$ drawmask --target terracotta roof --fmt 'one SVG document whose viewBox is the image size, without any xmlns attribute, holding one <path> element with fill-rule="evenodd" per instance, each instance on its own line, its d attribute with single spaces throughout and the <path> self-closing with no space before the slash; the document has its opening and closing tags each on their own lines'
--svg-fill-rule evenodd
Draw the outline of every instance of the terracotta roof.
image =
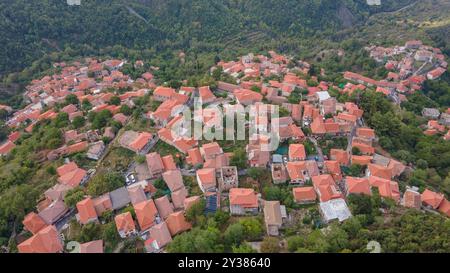
<svg viewBox="0 0 450 273">
<path fill-rule="evenodd" d="M 176 91 L 172 88 L 160 86 L 159 86 L 154 90 L 153 95 L 156 96 L 166 97 L 170 98 L 175 92 Z"/>
<path fill-rule="evenodd" d="M 406 207 L 420 209 L 421 207 L 421 194 L 417 192 L 409 189 L 405 191 L 403 198 L 403 205 Z"/>
<path fill-rule="evenodd" d="M 81 201 L 76 204 L 77 209 L 80 223 L 85 224 L 94 219 L 97 219 L 97 214 L 95 210 L 94 204 L 91 198 L 90 197 Z"/>
<path fill-rule="evenodd" d="M 370 176 L 369 178 L 369 182 L 372 187 L 377 187 L 380 194 L 380 196 L 393 199 L 398 202 L 400 199 L 400 194 L 399 187 L 397 182 L 382 178 L 374 176 Z"/>
<path fill-rule="evenodd" d="M 213 158 L 218 155 L 223 153 L 223 151 L 219 144 L 216 142 L 213 142 L 205 144 L 200 148 L 200 151 L 204 158 L 207 159 Z"/>
<path fill-rule="evenodd" d="M 361 153 L 369 155 L 372 155 L 375 151 L 375 149 L 371 146 L 361 143 L 354 141 L 352 143 L 352 148 L 354 148 L 355 147 L 359 149 Z"/>
<path fill-rule="evenodd" d="M 189 230 L 192 226 L 189 222 L 186 221 L 183 210 L 178 212 L 175 212 L 169 215 L 166 221 L 167 226 L 171 235 L 174 236 L 182 232 Z"/>
<path fill-rule="evenodd" d="M 359 137 L 370 138 L 374 138 L 375 136 L 375 131 L 373 129 L 367 128 L 358 128 L 357 131 L 357 136 Z"/>
<path fill-rule="evenodd" d="M 443 194 L 434 192 L 427 189 L 422 193 L 421 198 L 422 202 L 426 205 L 432 207 L 433 209 L 437 209 L 440 205 L 444 199 L 444 195 Z"/>
<path fill-rule="evenodd" d="M 41 217 L 37 214 L 33 212 L 32 212 L 28 214 L 27 214 L 24 219 L 22 223 L 23 223 L 25 229 L 29 231 L 33 234 L 35 234 L 45 227 L 47 226 L 47 225 Z"/>
<path fill-rule="evenodd" d="M 136 229 L 132 216 L 130 212 L 126 212 L 118 215 L 115 217 L 115 221 L 116 227 L 118 232 L 122 232 L 121 231 L 125 233 L 131 232 L 136 230 Z"/>
<path fill-rule="evenodd" d="M 169 155 L 162 157 L 162 161 L 165 169 L 167 171 L 172 170 L 176 170 L 177 168 L 174 160 L 172 155 Z"/>
<path fill-rule="evenodd" d="M 163 171 L 164 170 L 164 166 L 161 158 L 159 154 L 155 152 L 154 152 L 146 155 L 146 159 L 148 167 L 151 172 L 159 171 Z"/>
<path fill-rule="evenodd" d="M 334 180 L 333 179 L 331 175 L 326 174 L 322 175 L 313 176 L 312 179 L 314 187 L 319 196 L 320 201 L 323 202 L 329 201 L 329 200 L 338 198 L 342 198 L 342 194 L 339 192 Z"/>
<path fill-rule="evenodd" d="M 362 194 L 371 195 L 371 191 L 369 181 L 367 178 L 360 178 L 347 176 L 346 178 L 347 192 L 349 194 Z"/>
<path fill-rule="evenodd" d="M 63 251 L 63 245 L 60 240 L 58 232 L 55 226 L 47 226 L 39 231 L 38 233 L 34 235 L 30 238 L 18 245 L 18 251 L 21 253 L 57 253 Z"/>
<path fill-rule="evenodd" d="M 406 166 L 400 162 L 397 161 L 393 159 L 392 158 L 389 162 L 388 167 L 390 169 L 392 169 L 392 174 L 394 177 L 398 176 L 402 174 L 406 168 Z"/>
<path fill-rule="evenodd" d="M 314 202 L 317 198 L 316 192 L 315 191 L 313 187 L 297 187 L 292 189 L 293 193 L 294 199 L 296 202 Z"/>
<path fill-rule="evenodd" d="M 196 174 L 198 179 L 201 184 L 208 187 L 209 186 L 215 186 L 216 184 L 216 180 L 215 169 L 213 168 L 205 168 L 197 170 Z"/>
<path fill-rule="evenodd" d="M 352 165 L 362 165 L 362 166 L 370 164 L 371 160 L 372 160 L 372 156 L 360 156 L 352 155 L 351 157 L 351 161 Z"/>
<path fill-rule="evenodd" d="M 123 125 L 125 125 L 125 124 L 128 119 L 129 118 L 122 113 L 118 113 L 114 115 L 113 118 L 114 120 L 119 122 Z"/>
<path fill-rule="evenodd" d="M 326 132 L 326 130 L 325 125 L 323 121 L 323 117 L 321 116 L 319 116 L 315 118 L 314 119 L 310 126 L 311 130 L 313 134 L 325 134 Z"/>
<path fill-rule="evenodd" d="M 78 167 L 78 165 L 73 161 L 72 161 L 57 168 L 57 174 L 60 176 L 66 175 L 66 174 L 71 172 L 77 169 Z"/>
<path fill-rule="evenodd" d="M 257 208 L 258 206 L 258 199 L 257 195 L 254 191 L 253 189 L 239 188 L 233 188 L 229 190 L 229 193 L 230 205 L 236 205 L 247 208 Z"/>
<path fill-rule="evenodd" d="M 380 165 L 374 164 L 370 163 L 372 164 L 368 164 L 368 168 L 371 176 L 375 176 L 390 180 L 393 176 L 392 173 L 392 168 L 386 167 Z"/>
<path fill-rule="evenodd" d="M 203 102 L 204 103 L 212 101 L 216 99 L 216 98 L 210 89 L 209 86 L 202 86 L 204 87 L 199 87 L 199 93 L 200 97 Z"/>
<path fill-rule="evenodd" d="M 88 143 L 87 141 L 83 141 L 66 147 L 65 152 L 66 150 L 66 154 L 71 154 L 81 152 L 87 149 L 88 147 Z"/>
<path fill-rule="evenodd" d="M 80 253 L 103 253 L 103 240 L 95 240 L 97 241 L 92 241 L 81 244 L 80 245 Z"/>
<path fill-rule="evenodd" d="M 58 180 L 59 183 L 67 185 L 73 187 L 79 186 L 82 181 L 86 177 L 87 173 L 86 171 L 77 167 L 77 168 L 67 172 L 59 177 Z"/>
<path fill-rule="evenodd" d="M 108 210 L 112 210 L 112 205 L 109 193 L 107 193 L 103 195 L 95 198 L 93 200 L 94 205 L 97 215 L 101 216 L 104 212 Z"/>
<path fill-rule="evenodd" d="M 291 161 L 300 160 L 305 160 L 306 158 L 306 153 L 305 148 L 303 144 L 290 144 L 289 147 L 289 158 Z"/>
<path fill-rule="evenodd" d="M 253 104 L 253 103 L 262 101 L 263 96 L 259 93 L 255 92 L 251 90 L 245 89 L 235 89 L 233 93 L 237 100 L 242 104 Z"/>
<path fill-rule="evenodd" d="M 188 195 L 188 193 L 187 189 L 183 186 L 183 187 L 171 193 L 171 198 L 175 209 L 182 209 L 184 206 L 184 202 L 185 200 Z"/>
<path fill-rule="evenodd" d="M 329 174 L 341 174 L 341 170 L 338 161 L 330 160 L 326 160 L 328 161 L 324 161 L 324 165 L 326 168 Z"/>
<path fill-rule="evenodd" d="M 130 143 L 129 146 L 131 148 L 135 151 L 141 151 L 147 144 L 152 138 L 152 134 L 147 132 L 143 132 L 139 134 L 137 138 Z"/>
<path fill-rule="evenodd" d="M 357 119 L 357 116 L 349 114 L 343 113 L 339 113 L 336 118 L 340 120 L 342 120 L 350 122 L 355 123 Z"/>
<path fill-rule="evenodd" d="M 61 111 L 66 113 L 69 114 L 73 113 L 78 111 L 77 107 L 75 105 L 71 104 L 70 104 L 66 106 L 61 109 Z"/>
<path fill-rule="evenodd" d="M 307 171 L 306 161 L 297 161 L 295 162 L 288 162 L 286 166 L 289 176 L 291 180 L 297 180 L 301 179 L 301 180 L 305 179 L 305 177 L 304 172 Z"/>
<path fill-rule="evenodd" d="M 18 140 L 20 138 L 21 134 L 19 131 L 15 131 L 13 132 L 8 136 L 8 140 L 12 142 L 14 142 Z"/>
<path fill-rule="evenodd" d="M 142 202 L 141 202 L 134 205 L 134 208 L 136 215 L 137 220 L 140 227 L 141 231 L 145 231 L 151 227 L 155 224 L 155 219 L 158 213 L 157 209 L 153 200 L 147 200 Z"/>
<path fill-rule="evenodd" d="M 186 161 L 187 163 L 192 165 L 203 164 L 203 159 L 200 152 L 199 148 L 193 148 L 187 151 L 188 155 L 186 158 Z"/>
<path fill-rule="evenodd" d="M 0 145 L 0 155 L 4 155 L 8 154 L 16 145 L 11 141 L 9 140 L 4 143 L 5 144 Z"/>
<path fill-rule="evenodd" d="M 157 208 L 160 216 L 164 219 L 165 219 L 172 213 L 173 213 L 174 208 L 172 203 L 170 202 L 168 197 L 166 196 L 168 195 L 165 195 L 159 198 L 154 201 Z"/>
<path fill-rule="evenodd" d="M 173 170 L 165 172 L 162 175 L 165 182 L 169 188 L 171 192 L 173 192 L 183 187 L 184 186 L 183 181 L 182 175 L 180 170 Z"/>
</svg>

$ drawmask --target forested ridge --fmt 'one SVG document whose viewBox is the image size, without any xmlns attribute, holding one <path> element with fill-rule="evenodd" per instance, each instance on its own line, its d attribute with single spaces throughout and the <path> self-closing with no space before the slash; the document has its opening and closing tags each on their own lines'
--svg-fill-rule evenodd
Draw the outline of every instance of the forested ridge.
<svg viewBox="0 0 450 273">
<path fill-rule="evenodd" d="M 285 37 L 293 37 L 307 40 L 319 33 L 326 33 L 330 34 L 364 20 L 369 14 L 387 10 L 392 10 L 414 1 L 411 0 L 391 1 L 383 1 L 383 5 L 376 7 L 367 5 L 365 0 L 306 0 L 300 1 L 250 0 L 246 1 L 238 0 L 134 0 L 130 1 L 116 0 L 82 0 L 81 6 L 68 6 L 65 0 L 43 0 L 38 1 L 16 0 L 5 0 L 0 3 L 0 35 L 3 39 L 0 54 L 0 77 L 12 72 L 19 71 L 30 65 L 35 61 L 49 53 L 63 51 L 68 48 L 85 54 L 83 45 L 97 50 L 118 45 L 133 49 L 152 49 L 156 52 L 169 49 L 187 49 L 199 42 L 203 45 L 200 52 L 219 50 L 230 43 L 235 44 L 243 41 L 244 46 L 249 46 L 253 39 L 245 39 L 260 34 L 268 41 Z"/>
</svg>

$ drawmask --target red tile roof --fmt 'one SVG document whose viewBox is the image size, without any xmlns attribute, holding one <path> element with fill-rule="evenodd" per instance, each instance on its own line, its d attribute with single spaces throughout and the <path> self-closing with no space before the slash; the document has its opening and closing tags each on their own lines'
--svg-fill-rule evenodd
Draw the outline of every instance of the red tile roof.
<svg viewBox="0 0 450 273">
<path fill-rule="evenodd" d="M 157 208 L 160 216 L 164 219 L 166 219 L 174 210 L 173 204 L 170 202 L 168 197 L 166 196 L 168 195 L 165 195 L 159 198 L 154 201 Z"/>
<path fill-rule="evenodd" d="M 230 205 L 236 205 L 247 208 L 257 208 L 258 206 L 258 199 L 257 195 L 253 189 L 239 188 L 233 188 L 229 190 L 229 193 Z"/>
<path fill-rule="evenodd" d="M 189 222 L 186 221 L 183 210 L 178 212 L 175 212 L 169 215 L 167 219 L 166 218 L 166 223 L 168 227 L 170 234 L 173 236 L 182 232 L 189 230 L 192 226 Z"/>
<path fill-rule="evenodd" d="M 289 159 L 292 161 L 305 160 L 306 158 L 306 153 L 305 148 L 303 144 L 290 144 L 289 147 Z"/>
<path fill-rule="evenodd" d="M 347 151 L 340 149 L 331 149 L 330 152 L 330 158 L 337 161 L 342 165 L 348 165 L 349 163 L 349 155 Z"/>
<path fill-rule="evenodd" d="M 360 137 L 369 138 L 373 138 L 375 137 L 375 133 L 373 129 L 367 128 L 358 128 L 357 131 L 357 136 Z"/>
<path fill-rule="evenodd" d="M 339 192 L 337 187 L 331 175 L 325 174 L 323 175 L 313 176 L 312 179 L 314 187 L 319 196 L 320 201 L 322 202 L 326 202 L 332 199 L 341 198 L 342 198 L 342 194 Z"/>
<path fill-rule="evenodd" d="M 147 200 L 134 205 L 134 209 L 136 214 L 136 217 L 140 227 L 141 231 L 145 231 L 151 227 L 155 224 L 155 219 L 158 213 L 157 209 L 153 200 Z"/>
<path fill-rule="evenodd" d="M 370 164 L 371 160 L 372 160 L 372 156 L 360 156 L 352 155 L 351 157 L 351 161 L 352 165 L 360 165 L 364 166 Z"/>
<path fill-rule="evenodd" d="M 94 204 L 91 198 L 87 198 L 77 203 L 76 206 L 77 207 L 79 220 L 81 224 L 86 224 L 93 220 L 97 219 L 97 214 L 95 210 Z"/>
<path fill-rule="evenodd" d="M 210 89 L 210 87 L 208 86 L 202 86 L 204 87 L 199 87 L 199 94 L 202 101 L 204 103 L 210 102 L 215 100 L 216 98 Z"/>
<path fill-rule="evenodd" d="M 360 178 L 347 176 L 346 178 L 347 192 L 349 194 L 362 194 L 371 195 L 371 191 L 369 181 L 367 178 Z"/>
<path fill-rule="evenodd" d="M 47 226 L 47 225 L 41 217 L 37 214 L 33 212 L 27 214 L 24 219 L 22 223 L 23 223 L 25 229 L 29 231 L 33 234 L 35 234 Z"/>
<path fill-rule="evenodd" d="M 97 241 L 92 241 L 81 244 L 80 245 L 80 253 L 103 253 L 103 240 L 95 240 Z"/>
<path fill-rule="evenodd" d="M 176 170 L 177 168 L 174 160 L 172 155 L 169 155 L 162 157 L 162 161 L 165 169 L 167 171 L 172 170 Z"/>
<path fill-rule="evenodd" d="M 137 152 L 142 150 L 148 143 L 152 138 L 152 134 L 147 132 L 141 132 L 136 139 L 132 141 L 129 145 L 130 148 Z"/>
<path fill-rule="evenodd" d="M 171 192 L 173 192 L 183 187 L 184 186 L 181 171 L 176 169 L 177 170 L 171 170 L 163 173 L 162 175 L 164 180 Z"/>
<path fill-rule="evenodd" d="M 194 166 L 198 164 L 203 164 L 203 159 L 200 152 L 199 148 L 192 148 L 187 151 L 188 155 L 186 158 L 186 162 L 189 164 L 194 165 Z"/>
<path fill-rule="evenodd" d="M 393 176 L 392 173 L 392 168 L 386 167 L 380 165 L 374 164 L 368 164 L 368 168 L 371 176 L 375 176 L 390 180 Z"/>
<path fill-rule="evenodd" d="M 433 209 L 437 209 L 441 204 L 444 199 L 444 195 L 443 194 L 434 192 L 427 189 L 422 193 L 421 198 L 422 202 L 426 205 L 432 207 Z"/>
<path fill-rule="evenodd" d="M 444 199 L 441 203 L 438 209 L 439 209 L 439 211 L 449 217 L 450 217 L 450 201 L 449 201 L 446 199 Z"/>
<path fill-rule="evenodd" d="M 115 217 L 115 221 L 116 227 L 118 232 L 122 232 L 121 231 L 125 233 L 131 232 L 136 230 L 134 222 L 132 216 L 130 212 L 126 212 L 118 215 Z"/>
<path fill-rule="evenodd" d="M 314 202 L 317 198 L 316 191 L 315 193 L 314 187 L 297 187 L 292 189 L 293 193 L 294 199 L 296 202 Z"/>
<path fill-rule="evenodd" d="M 398 202 L 400 199 L 400 194 L 399 187 L 397 182 L 382 178 L 374 176 L 370 176 L 369 178 L 369 182 L 372 187 L 377 187 L 380 194 L 380 196 L 392 199 Z"/>
</svg>

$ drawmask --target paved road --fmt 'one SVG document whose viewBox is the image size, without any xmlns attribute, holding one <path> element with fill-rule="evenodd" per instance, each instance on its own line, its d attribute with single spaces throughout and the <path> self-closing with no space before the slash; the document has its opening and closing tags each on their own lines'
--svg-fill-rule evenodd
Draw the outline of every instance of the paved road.
<svg viewBox="0 0 450 273">
<path fill-rule="evenodd" d="M 324 162 L 324 158 L 322 150 L 318 144 L 316 139 L 312 137 L 308 137 L 308 138 L 314 145 L 318 155 L 318 162 L 322 162 L 322 163 Z"/>
</svg>

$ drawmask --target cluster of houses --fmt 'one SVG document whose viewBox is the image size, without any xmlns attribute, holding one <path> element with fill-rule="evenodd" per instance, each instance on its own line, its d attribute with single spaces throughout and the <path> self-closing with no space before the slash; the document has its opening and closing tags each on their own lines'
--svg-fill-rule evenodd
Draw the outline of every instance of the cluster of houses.
<svg viewBox="0 0 450 273">
<path fill-rule="evenodd" d="M 357 89 L 364 90 L 366 86 L 375 87 L 377 92 L 380 92 L 391 98 L 394 102 L 399 103 L 406 100 L 405 94 L 412 93 L 422 89 L 423 83 L 427 80 L 435 80 L 441 77 L 447 70 L 448 64 L 445 60 L 445 56 L 439 48 L 434 48 L 423 44 L 421 40 L 407 41 L 404 46 L 396 46 L 387 48 L 379 46 L 371 46 L 366 48 L 370 55 L 376 62 L 384 64 L 386 68 L 389 72 L 384 80 L 376 80 L 348 71 L 344 73 L 344 78 L 358 83 L 360 85 L 349 84 L 345 86 L 345 91 L 350 93 Z"/>
<path fill-rule="evenodd" d="M 424 133 L 426 135 L 444 135 L 443 138 L 445 140 L 450 140 L 450 108 L 447 109 L 446 112 L 440 113 L 439 109 L 433 108 L 424 108 L 422 111 L 422 116 L 428 120 Z"/>
<path fill-rule="evenodd" d="M 20 137 L 21 132 L 31 133 L 34 126 L 37 122 L 47 119 L 55 119 L 59 113 L 66 112 L 71 122 L 78 117 L 85 117 L 86 110 L 81 108 L 84 102 L 89 102 L 91 107 L 88 111 L 99 112 L 106 109 L 112 113 L 114 120 L 123 124 L 128 120 L 126 116 L 119 112 L 123 104 L 134 108 L 133 98 L 143 96 L 155 87 L 153 75 L 147 72 L 135 81 L 128 76 L 123 74 L 120 69 L 126 62 L 122 60 L 106 60 L 102 62 L 93 58 L 87 58 L 82 61 L 69 64 L 63 63 L 54 63 L 55 74 L 31 82 L 26 88 L 24 98 L 28 102 L 27 106 L 13 113 L 7 121 L 7 125 L 13 130 L 8 140 L 0 146 L 0 155 L 7 155 L 15 146 L 14 142 Z M 52 160 L 75 153 L 86 151 L 91 159 L 98 160 L 104 150 L 104 143 L 100 143 L 103 137 L 114 138 L 115 134 L 113 128 L 109 127 L 102 131 L 92 130 L 85 132 L 74 130 L 64 132 L 65 143 L 62 147 L 47 152 L 47 158 Z M 125 91 L 117 96 L 120 98 L 120 105 L 110 104 L 111 98 L 117 95 L 108 91 L 113 89 L 119 89 Z M 75 95 L 80 103 L 79 105 L 73 104 L 65 104 L 67 95 Z M 59 104 L 65 105 L 60 110 L 54 107 Z M 140 61 L 134 65 L 141 65 Z"/>
<path fill-rule="evenodd" d="M 307 74 L 309 66 L 305 62 L 300 62 L 300 67 L 287 68 L 288 58 L 278 58 L 272 51 L 271 58 L 250 55 L 244 56 L 237 62 L 219 63 L 225 72 L 236 78 L 239 85 L 219 83 L 219 89 L 235 92 L 243 89 L 250 93 L 249 89 L 255 86 L 259 88 L 267 101 L 288 109 L 290 116 L 275 121 L 262 118 L 254 121 L 265 128 L 272 123 L 278 124 L 278 134 L 281 141 L 290 140 L 295 142 L 289 145 L 287 162 L 283 159 L 283 155 L 264 152 L 256 145 L 265 139 L 258 139 L 255 144 L 251 143 L 246 147 L 250 167 L 270 167 L 274 184 L 287 182 L 295 186 L 293 190 L 294 200 L 300 204 L 320 202 L 319 208 L 325 222 L 336 220 L 342 221 L 352 216 L 344 199 L 350 194 L 372 194 L 372 189 L 377 188 L 381 197 L 393 200 L 396 204 L 410 204 L 409 199 L 414 189 L 409 189 L 404 195 L 400 192 L 398 184 L 395 179 L 403 173 L 406 167 L 400 161 L 377 154 L 373 145 L 377 138 L 373 129 L 362 126 L 363 110 L 352 102 L 340 103 L 328 93 L 329 87 L 344 92 L 351 92 L 357 89 L 364 90 L 368 87 L 377 87 L 377 92 L 382 92 L 388 95 L 382 88 L 394 88 L 399 84 L 386 81 L 375 81 L 350 72 L 345 73 L 344 77 L 356 83 L 349 83 L 342 88 L 321 81 L 317 86 L 308 86 L 306 80 L 297 74 Z M 310 128 L 310 138 L 319 139 L 325 136 L 347 137 L 349 143 L 347 149 L 331 149 L 330 154 L 323 162 L 307 156 L 303 142 L 306 138 L 300 128 Z M 365 173 L 360 177 L 345 176 L 341 170 L 352 165 L 365 166 Z M 288 103 L 287 98 L 296 88 L 307 91 L 304 100 L 296 104 Z M 436 64 L 446 67 L 439 50 L 433 49 Z M 284 133 L 290 125 L 298 126 L 299 133 L 284 137 Z M 284 75 L 283 81 L 267 80 L 263 79 L 275 75 Z M 438 112 L 434 119 L 442 118 L 438 122 L 445 124 L 447 116 Z M 450 216 L 444 200 L 441 212 Z M 262 105 L 260 98 L 252 103 L 256 109 Z M 413 47 L 408 42 L 405 50 L 411 51 Z M 422 204 L 420 194 L 418 194 L 419 205 L 415 208 L 420 208 Z M 422 205 L 427 206 L 426 197 Z M 418 46 L 423 50 L 428 47 Z M 408 80 L 414 80 L 413 76 Z"/>
</svg>

